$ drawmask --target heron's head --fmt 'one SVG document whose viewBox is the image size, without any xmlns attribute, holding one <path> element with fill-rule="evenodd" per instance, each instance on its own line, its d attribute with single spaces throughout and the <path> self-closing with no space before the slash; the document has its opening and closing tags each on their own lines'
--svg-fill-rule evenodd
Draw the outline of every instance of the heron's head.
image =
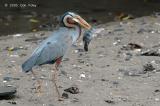
<svg viewBox="0 0 160 106">
<path fill-rule="evenodd" d="M 82 17 L 75 13 L 71 12 L 66 12 L 62 17 L 61 21 L 65 27 L 69 27 L 70 28 L 75 27 L 76 24 L 77 26 L 77 24 L 82 27 L 88 29 L 92 28 L 90 27 L 92 26 L 88 24 Z"/>
</svg>

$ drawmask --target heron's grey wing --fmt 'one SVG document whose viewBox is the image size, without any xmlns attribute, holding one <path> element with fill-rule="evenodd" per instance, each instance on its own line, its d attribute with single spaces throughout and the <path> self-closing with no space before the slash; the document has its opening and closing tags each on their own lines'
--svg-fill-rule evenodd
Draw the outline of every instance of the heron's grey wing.
<svg viewBox="0 0 160 106">
<path fill-rule="evenodd" d="M 26 72 L 30 71 L 34 66 L 44 64 L 48 62 L 52 62 L 57 58 L 63 56 L 70 45 L 71 41 L 71 37 L 67 35 L 70 35 L 70 31 L 64 28 L 63 28 L 59 30 L 54 32 L 52 35 L 45 40 L 35 49 L 30 58 L 23 63 L 22 66 L 23 71 Z"/>
<path fill-rule="evenodd" d="M 67 47 L 65 43 L 66 42 L 61 41 L 57 42 L 59 41 L 55 42 L 47 42 L 43 49 L 41 51 L 40 55 L 39 55 L 37 60 L 36 63 L 38 65 L 40 65 L 48 63 L 53 63 L 57 58 L 62 57 L 63 57 L 66 51 Z"/>
</svg>

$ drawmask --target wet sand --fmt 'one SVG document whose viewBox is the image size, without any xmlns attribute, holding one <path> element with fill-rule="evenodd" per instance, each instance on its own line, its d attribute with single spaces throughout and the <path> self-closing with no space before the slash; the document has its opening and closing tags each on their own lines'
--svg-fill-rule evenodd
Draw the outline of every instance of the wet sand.
<svg viewBox="0 0 160 106">
<path fill-rule="evenodd" d="M 26 74 L 21 71 L 21 64 L 29 57 L 32 52 L 42 40 L 46 38 L 52 32 L 45 31 L 15 35 L 4 36 L 0 37 L 0 77 L 0 81 L 1 85 L 11 85 L 17 87 L 17 92 L 14 98 L 7 100 L 0 100 L 0 105 L 5 106 L 66 106 L 136 106 L 159 106 L 160 102 L 160 76 L 160 57 L 149 54 L 153 56 L 142 56 L 142 54 L 148 50 L 157 50 L 157 54 L 159 53 L 160 45 L 159 38 L 160 40 L 160 17 L 146 16 L 148 17 L 143 17 L 132 20 L 130 20 L 119 22 L 109 22 L 111 23 L 97 25 L 97 30 L 102 30 L 91 42 L 89 46 L 89 51 L 87 52 L 82 51 L 83 45 L 77 47 L 73 47 L 69 52 L 67 58 L 61 65 L 58 74 L 58 83 L 61 94 L 66 89 L 70 87 L 75 86 L 79 89 L 79 93 L 75 94 L 67 93 L 69 98 L 61 102 L 57 101 L 54 85 L 52 83 L 52 65 L 46 65 L 39 67 L 34 68 L 34 70 L 42 81 L 42 94 L 38 95 L 35 91 L 35 86 L 36 82 L 30 73 Z M 4 80 L 5 77 L 11 77 L 11 80 L 5 81 Z"/>
</svg>

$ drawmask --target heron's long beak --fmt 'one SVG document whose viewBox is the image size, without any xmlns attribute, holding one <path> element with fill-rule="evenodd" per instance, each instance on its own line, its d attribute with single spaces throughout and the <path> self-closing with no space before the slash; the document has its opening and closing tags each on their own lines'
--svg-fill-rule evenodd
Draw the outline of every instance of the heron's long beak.
<svg viewBox="0 0 160 106">
<path fill-rule="evenodd" d="M 77 16 L 74 18 L 72 19 L 83 27 L 89 30 L 90 28 L 91 30 L 91 25 L 87 23 L 84 19 L 79 16 Z"/>
</svg>

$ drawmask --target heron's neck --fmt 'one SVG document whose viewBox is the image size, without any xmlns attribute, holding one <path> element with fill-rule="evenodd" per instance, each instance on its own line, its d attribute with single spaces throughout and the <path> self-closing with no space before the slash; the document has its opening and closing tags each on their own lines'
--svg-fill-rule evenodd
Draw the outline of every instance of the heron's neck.
<svg viewBox="0 0 160 106">
<path fill-rule="evenodd" d="M 81 30 L 82 31 L 80 26 L 79 25 L 75 25 L 74 29 L 73 27 L 74 32 L 75 33 L 71 34 L 72 38 L 72 44 L 76 43 L 76 42 L 79 38 L 81 34 Z"/>
</svg>

